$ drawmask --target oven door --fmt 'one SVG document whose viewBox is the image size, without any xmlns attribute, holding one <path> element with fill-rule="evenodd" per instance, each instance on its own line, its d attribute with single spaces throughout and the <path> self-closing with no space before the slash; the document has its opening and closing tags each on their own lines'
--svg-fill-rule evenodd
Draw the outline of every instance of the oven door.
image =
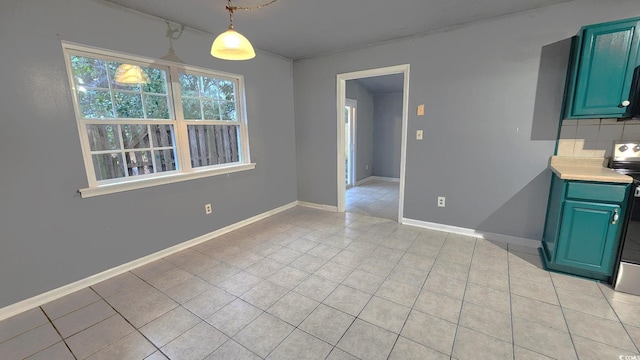
<svg viewBox="0 0 640 360">
<path fill-rule="evenodd" d="M 620 262 L 614 285 L 614 289 L 618 291 L 640 295 L 640 186 L 636 183 L 634 187 L 633 197 L 630 200 L 629 215 L 627 219 L 626 230 L 624 233 L 624 238 L 622 242 L 620 256 Z"/>
</svg>

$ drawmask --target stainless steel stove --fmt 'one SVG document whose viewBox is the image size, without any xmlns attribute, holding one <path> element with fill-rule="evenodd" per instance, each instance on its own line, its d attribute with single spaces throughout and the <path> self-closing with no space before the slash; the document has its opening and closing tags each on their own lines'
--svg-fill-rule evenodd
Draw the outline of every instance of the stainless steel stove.
<svg viewBox="0 0 640 360">
<path fill-rule="evenodd" d="M 640 141 L 634 142 L 615 143 L 614 148 L 613 157 L 610 164 L 611 168 L 620 173 L 630 176 L 634 179 L 628 209 L 625 229 L 622 236 L 622 241 L 619 252 L 619 265 L 613 279 L 613 285 L 615 290 L 633 294 L 640 295 Z"/>
</svg>

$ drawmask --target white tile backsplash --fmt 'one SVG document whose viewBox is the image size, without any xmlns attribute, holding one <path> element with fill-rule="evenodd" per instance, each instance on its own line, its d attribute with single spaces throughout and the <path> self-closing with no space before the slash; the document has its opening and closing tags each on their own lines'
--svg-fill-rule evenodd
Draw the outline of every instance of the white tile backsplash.
<svg viewBox="0 0 640 360">
<path fill-rule="evenodd" d="M 577 119 L 578 126 L 583 125 L 600 125 L 600 119 L 579 119 L 578 121 Z"/>
<path fill-rule="evenodd" d="M 625 124 L 622 136 L 622 140 L 640 140 L 640 124 L 635 124 L 627 123 L 629 124 Z"/>
<path fill-rule="evenodd" d="M 610 157 L 614 142 L 620 140 L 640 141 L 640 121 L 629 121 L 619 122 L 615 119 L 581 119 L 579 120 L 565 120 L 562 125 L 558 142 L 558 146 L 557 155 L 562 156 L 589 157 Z"/>
<path fill-rule="evenodd" d="M 600 125 L 590 125 L 592 124 L 586 125 L 580 124 L 577 126 L 576 139 L 582 139 L 586 141 L 595 141 L 598 139 L 598 135 L 600 127 Z"/>
<path fill-rule="evenodd" d="M 624 124 L 618 124 L 608 125 L 602 124 L 601 126 L 600 124 L 597 140 L 601 142 L 606 141 L 611 142 L 617 140 L 622 139 L 622 136 Z"/>
<path fill-rule="evenodd" d="M 572 140 L 576 138 L 577 127 L 577 123 L 576 125 L 564 125 L 561 127 L 560 138 L 561 139 L 570 139 Z"/>
</svg>

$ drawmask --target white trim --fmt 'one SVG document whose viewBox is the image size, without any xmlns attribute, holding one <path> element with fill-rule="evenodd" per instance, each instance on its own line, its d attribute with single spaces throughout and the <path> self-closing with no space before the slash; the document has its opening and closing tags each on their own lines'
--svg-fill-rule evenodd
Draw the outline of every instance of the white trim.
<svg viewBox="0 0 640 360">
<path fill-rule="evenodd" d="M 335 206 L 320 204 L 313 203 L 301 201 L 298 201 L 298 205 L 305 207 L 322 210 L 333 212 L 338 212 L 338 208 Z"/>
<path fill-rule="evenodd" d="M 183 250 L 207 241 L 268 217 L 297 206 L 299 202 L 295 201 L 293 202 L 252 217 L 176 245 L 110 269 L 41 294 L 8 306 L 0 308 L 0 321 L 39 306 L 100 282 L 134 269 Z"/>
<path fill-rule="evenodd" d="M 403 218 L 402 220 L 402 224 L 430 229 L 479 238 L 488 240 L 492 240 L 508 244 L 517 245 L 532 248 L 538 248 L 541 244 L 540 240 L 531 239 L 482 231 L 454 226 L 411 219 Z"/>
<path fill-rule="evenodd" d="M 408 105 L 409 99 L 409 92 L 410 64 L 403 64 L 394 66 L 365 70 L 347 73 L 337 74 L 336 89 L 336 93 L 337 99 L 336 103 L 337 115 L 337 212 L 345 212 L 346 193 L 344 155 L 345 137 L 343 120 L 346 95 L 346 81 L 355 79 L 402 73 L 404 78 L 403 97 L 401 162 L 398 213 L 398 222 L 402 222 L 403 218 L 403 214 L 405 183 L 406 161 L 407 135 L 409 109 Z"/>
<path fill-rule="evenodd" d="M 345 106 L 351 107 L 354 111 L 350 111 L 351 121 L 350 125 L 351 139 L 349 139 L 352 146 L 351 162 L 350 162 L 349 166 L 351 173 L 350 182 L 347 186 L 355 186 L 356 182 L 355 180 L 357 172 L 356 168 L 357 158 L 357 100 L 353 99 L 345 98 Z"/>
<path fill-rule="evenodd" d="M 360 180 L 356 182 L 356 186 L 358 186 L 370 181 L 375 180 L 387 181 L 394 182 L 400 182 L 400 178 L 385 177 L 377 176 L 370 176 L 368 177 Z"/>
<path fill-rule="evenodd" d="M 87 177 L 88 188 L 78 190 L 83 198 L 199 178 L 253 169 L 256 165 L 251 163 L 246 108 L 246 96 L 244 76 L 162 60 L 127 54 L 93 47 L 65 41 L 61 41 L 73 103 Z M 163 124 L 172 126 L 175 138 L 172 148 L 176 153 L 176 170 L 137 176 L 131 178 L 125 173 L 125 177 L 98 181 L 93 166 L 92 154 L 99 153 L 91 150 L 85 124 L 100 123 L 94 119 L 83 118 L 78 99 L 77 84 L 74 78 L 72 65 L 70 59 L 71 55 L 87 56 L 88 57 L 136 64 L 162 69 L 166 74 L 166 94 L 161 94 L 167 97 L 169 109 L 169 119 L 154 120 L 144 119 L 108 119 L 110 123 L 119 124 Z M 195 121 L 184 119 L 183 110 L 180 102 L 182 98 L 178 78 L 181 73 L 227 80 L 235 83 L 236 121 L 200 120 Z M 188 126 L 196 123 L 200 125 L 231 125 L 239 127 L 238 150 L 240 154 L 239 163 L 216 165 L 196 168 L 192 168 L 189 149 Z M 117 151 L 124 156 L 125 149 L 120 130 L 117 131 L 121 148 Z M 107 89 L 112 99 L 112 107 L 116 106 L 113 97 L 114 90 L 110 85 Z M 155 146 L 143 150 L 152 152 Z"/>
<path fill-rule="evenodd" d="M 356 182 L 356 186 L 359 186 L 371 180 L 373 180 L 371 176 L 360 180 Z"/>
<path fill-rule="evenodd" d="M 170 175 L 160 176 L 149 178 L 137 179 L 125 182 L 86 188 L 78 190 L 83 198 L 91 197 L 108 194 L 138 189 L 190 180 L 219 175 L 227 174 L 254 169 L 256 165 L 254 162 L 247 164 L 243 164 L 226 166 L 221 168 L 203 170 L 186 173 L 175 173 Z"/>
</svg>

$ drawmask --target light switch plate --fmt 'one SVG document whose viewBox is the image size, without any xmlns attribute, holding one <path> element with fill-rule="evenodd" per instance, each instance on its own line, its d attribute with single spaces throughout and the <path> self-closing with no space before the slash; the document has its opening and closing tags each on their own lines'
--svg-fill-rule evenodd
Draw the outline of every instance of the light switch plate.
<svg viewBox="0 0 640 360">
<path fill-rule="evenodd" d="M 424 104 L 420 104 L 417 109 L 417 115 L 419 116 L 423 116 L 424 114 L 424 109 L 425 105 Z"/>
<path fill-rule="evenodd" d="M 423 130 L 417 130 L 416 133 L 416 139 L 418 140 L 422 140 L 423 138 Z"/>
</svg>

